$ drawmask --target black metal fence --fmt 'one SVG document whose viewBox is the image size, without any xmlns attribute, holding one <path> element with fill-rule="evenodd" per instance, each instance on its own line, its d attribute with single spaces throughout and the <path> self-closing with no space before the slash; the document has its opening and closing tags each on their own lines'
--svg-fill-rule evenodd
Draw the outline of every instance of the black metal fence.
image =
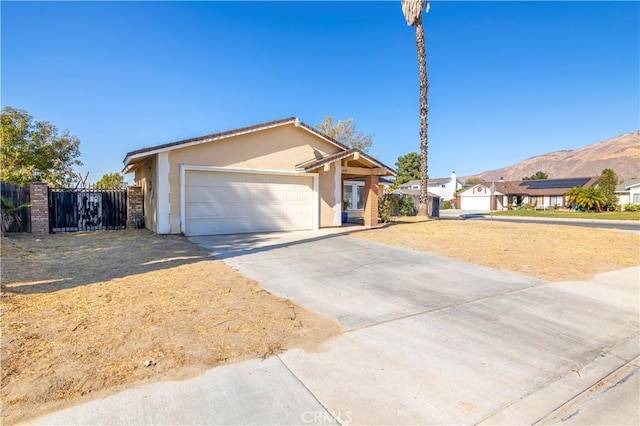
<svg viewBox="0 0 640 426">
<path fill-rule="evenodd" d="M 22 187 L 6 182 L 0 182 L 0 191 L 2 198 L 10 200 L 14 208 L 30 202 L 30 195 L 28 187 Z M 15 220 L 9 228 L 7 232 L 31 232 L 30 212 L 30 208 L 26 207 L 14 211 L 19 219 L 20 220 Z"/>
<path fill-rule="evenodd" d="M 89 188 L 73 189 L 65 188 L 63 189 L 49 189 L 49 202 L 50 228 L 51 232 L 63 232 L 105 230 L 125 229 L 127 220 L 127 189 L 103 189 Z"/>
</svg>

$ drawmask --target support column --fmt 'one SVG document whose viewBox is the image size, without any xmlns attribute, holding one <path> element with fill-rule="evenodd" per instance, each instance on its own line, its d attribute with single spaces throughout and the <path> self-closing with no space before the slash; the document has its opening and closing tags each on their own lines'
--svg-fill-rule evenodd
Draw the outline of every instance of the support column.
<svg viewBox="0 0 640 426">
<path fill-rule="evenodd" d="M 35 182 L 29 184 L 30 198 L 30 209 L 31 233 L 36 234 L 50 234 L 49 213 L 49 193 L 47 184 L 43 182 Z"/>
<path fill-rule="evenodd" d="M 367 227 L 377 226 L 378 222 L 379 185 L 379 177 L 376 175 L 370 175 L 365 177 L 365 197 L 364 220 L 364 225 Z"/>
</svg>

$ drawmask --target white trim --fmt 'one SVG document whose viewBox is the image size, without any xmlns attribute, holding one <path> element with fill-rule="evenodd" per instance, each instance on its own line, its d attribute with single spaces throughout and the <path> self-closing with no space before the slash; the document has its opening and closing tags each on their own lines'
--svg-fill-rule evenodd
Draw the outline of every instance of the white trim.
<svg viewBox="0 0 640 426">
<path fill-rule="evenodd" d="M 304 173 L 287 171 L 264 169 L 252 169 L 196 165 L 180 164 L 180 230 L 184 235 L 186 232 L 186 193 L 186 171 L 208 171 L 215 172 L 252 174 L 273 175 L 312 177 L 314 194 L 312 203 L 313 207 L 312 230 L 319 230 L 319 211 L 320 207 L 319 186 L 319 174 L 315 173 Z"/>
<path fill-rule="evenodd" d="M 183 235 L 186 234 L 186 223 L 185 219 L 186 215 L 186 196 L 185 192 L 186 186 L 186 170 L 187 166 L 184 164 L 180 164 L 180 177 L 179 181 L 180 201 L 180 230 Z"/>
<path fill-rule="evenodd" d="M 334 226 L 342 226 L 342 189 L 341 166 L 340 162 L 336 162 L 334 172 L 334 195 L 335 199 L 334 214 Z"/>
<path fill-rule="evenodd" d="M 170 169 L 170 165 L 168 152 L 164 152 L 157 155 L 156 172 L 157 179 L 156 192 L 157 208 L 156 221 L 156 234 L 168 234 L 171 232 L 170 219 L 170 203 L 169 199 L 170 191 L 169 177 Z"/>
<path fill-rule="evenodd" d="M 313 208 L 312 227 L 313 230 L 319 230 L 319 219 L 320 211 L 321 205 L 320 207 L 319 186 L 319 174 L 310 174 L 313 175 L 313 185 L 314 199 L 312 204 L 316 207 Z"/>
</svg>

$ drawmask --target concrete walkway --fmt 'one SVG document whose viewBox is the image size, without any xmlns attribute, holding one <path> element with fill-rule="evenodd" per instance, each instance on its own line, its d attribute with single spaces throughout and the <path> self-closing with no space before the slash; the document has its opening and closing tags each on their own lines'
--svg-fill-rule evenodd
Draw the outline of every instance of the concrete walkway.
<svg viewBox="0 0 640 426">
<path fill-rule="evenodd" d="M 273 358 L 214 368 L 202 376 L 187 381 L 150 384 L 40 418 L 34 424 L 492 424 L 572 423 L 577 424 L 639 424 L 639 267 L 599 275 L 589 282 L 551 283 L 426 254 L 343 236 L 330 231 L 192 238 L 245 275 L 261 282 L 267 290 L 338 320 L 344 327 L 343 333 L 325 343 L 317 354 L 293 349 Z"/>
</svg>

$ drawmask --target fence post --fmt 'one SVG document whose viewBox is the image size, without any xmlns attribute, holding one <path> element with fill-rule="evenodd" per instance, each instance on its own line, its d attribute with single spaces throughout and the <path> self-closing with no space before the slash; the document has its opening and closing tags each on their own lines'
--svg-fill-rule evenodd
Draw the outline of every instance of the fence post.
<svg viewBox="0 0 640 426">
<path fill-rule="evenodd" d="M 136 217 L 143 217 L 143 196 L 142 187 L 136 186 L 127 186 L 127 228 L 131 229 L 136 227 Z"/>
<path fill-rule="evenodd" d="M 31 233 L 38 234 L 49 234 L 50 230 L 49 221 L 49 196 L 47 183 L 42 182 L 34 182 L 29 184 L 30 199 Z"/>
</svg>

